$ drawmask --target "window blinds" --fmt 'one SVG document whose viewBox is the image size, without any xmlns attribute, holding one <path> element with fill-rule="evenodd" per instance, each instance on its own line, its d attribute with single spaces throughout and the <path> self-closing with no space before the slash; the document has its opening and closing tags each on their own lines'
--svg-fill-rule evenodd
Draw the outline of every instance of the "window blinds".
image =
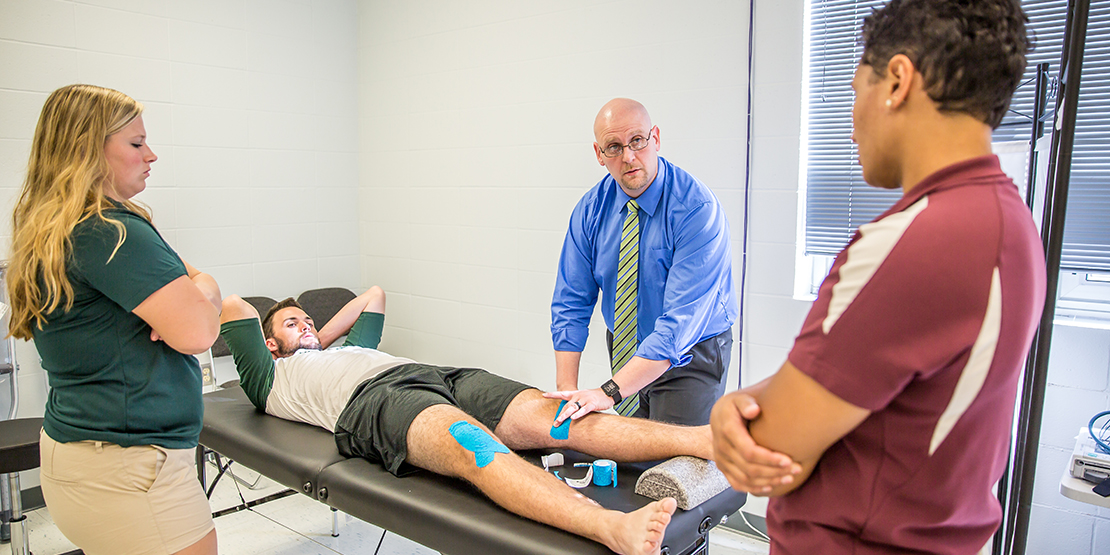
<svg viewBox="0 0 1110 555">
<path fill-rule="evenodd" d="M 884 2 L 880 0 L 812 0 L 811 7 L 808 79 L 808 146 L 805 253 L 833 255 L 843 248 L 859 226 L 872 220 L 897 200 L 902 191 L 885 191 L 869 187 L 862 179 L 854 144 L 850 141 L 852 95 L 850 81 L 863 50 L 858 38 L 862 18 Z M 1062 269 L 1086 271 L 1110 271 L 1110 2 L 1092 3 L 1086 45 L 1064 239 Z M 1058 76 L 1066 18 L 1067 0 L 1028 0 L 1023 3 L 1035 41 L 1024 80 L 1011 105 L 1011 111 L 995 134 L 996 140 L 1028 140 L 1035 93 L 1033 82 L 1036 63 L 1048 62 L 1050 76 Z M 1038 182 L 1038 195 L 1043 191 L 1044 182 Z M 1049 109 L 1055 104 L 1050 90 Z"/>
<path fill-rule="evenodd" d="M 851 111 L 854 97 L 851 84 L 856 66 L 862 54 L 859 32 L 863 17 L 882 4 L 882 0 L 813 0 L 811 4 L 808 85 L 808 161 L 806 169 L 806 254 L 834 255 L 845 246 L 859 226 L 872 220 L 900 197 L 900 192 L 885 191 L 868 186 L 863 180 L 855 145 L 851 140 L 852 124 Z"/>
</svg>

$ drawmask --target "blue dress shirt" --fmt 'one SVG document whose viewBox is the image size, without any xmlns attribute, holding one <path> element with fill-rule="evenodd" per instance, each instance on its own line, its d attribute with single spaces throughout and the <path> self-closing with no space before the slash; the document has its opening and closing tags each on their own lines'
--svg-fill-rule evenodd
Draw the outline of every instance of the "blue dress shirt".
<svg viewBox="0 0 1110 555">
<path fill-rule="evenodd" d="M 731 270 L 731 252 L 727 219 L 717 199 L 703 183 L 660 156 L 656 179 L 637 199 L 640 209 L 639 285 L 638 290 L 638 347 L 635 355 L 652 360 L 669 359 L 673 368 L 689 363 L 688 351 L 700 341 L 721 334 L 735 322 L 738 312 Z M 613 330 L 620 234 L 629 197 L 609 174 L 586 194 L 573 210 L 561 255 L 551 309 L 553 345 L 556 351 L 582 352 L 588 339 L 588 327 L 599 290 L 603 293 L 602 311 L 608 330 Z"/>
</svg>

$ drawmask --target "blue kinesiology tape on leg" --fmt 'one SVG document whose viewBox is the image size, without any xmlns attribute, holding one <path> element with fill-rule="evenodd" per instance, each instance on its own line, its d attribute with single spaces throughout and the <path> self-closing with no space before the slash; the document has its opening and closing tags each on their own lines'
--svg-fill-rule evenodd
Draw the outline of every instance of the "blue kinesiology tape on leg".
<svg viewBox="0 0 1110 555">
<path fill-rule="evenodd" d="M 569 428 L 571 423 L 571 419 L 567 417 L 560 425 L 556 426 L 553 425 L 550 431 L 550 436 L 555 439 L 562 440 L 567 440 L 569 436 Z M 556 412 L 556 415 L 560 414 L 567 403 L 567 401 L 563 399 L 560 403 Z"/>
<path fill-rule="evenodd" d="M 449 432 L 462 447 L 474 453 L 476 465 L 480 468 L 485 467 L 493 461 L 495 453 L 510 453 L 509 449 L 492 437 L 485 431 L 469 422 L 460 420 L 450 425 Z"/>
</svg>

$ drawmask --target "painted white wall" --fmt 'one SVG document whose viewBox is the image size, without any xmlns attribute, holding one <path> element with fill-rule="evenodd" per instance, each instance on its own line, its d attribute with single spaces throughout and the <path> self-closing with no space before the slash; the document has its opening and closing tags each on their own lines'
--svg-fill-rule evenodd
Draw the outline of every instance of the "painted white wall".
<svg viewBox="0 0 1110 555">
<path fill-rule="evenodd" d="M 799 229 L 799 187 L 804 31 L 804 3 L 757 0 L 755 4 L 755 25 L 753 47 L 753 76 L 752 187 L 748 282 L 745 316 L 744 383 L 755 383 L 777 371 L 783 362 L 812 303 L 793 299 L 796 245 Z"/>
<path fill-rule="evenodd" d="M 755 0 L 752 59 L 751 216 L 748 233 L 747 284 L 743 320 L 744 336 L 741 373 L 743 384 L 755 383 L 771 375 L 781 366 L 812 303 L 793 299 L 795 255 L 800 215 L 798 211 L 804 32 L 804 6 L 802 2 L 778 2 L 771 0 Z M 767 498 L 750 496 L 743 511 L 765 516 Z"/>
<path fill-rule="evenodd" d="M 359 16 L 360 223 L 363 285 L 380 284 L 390 293 L 384 349 L 421 360 L 456 365 L 477 365 L 546 389 L 555 386 L 549 310 L 560 248 L 573 205 L 606 173 L 592 154 L 592 122 L 599 108 L 612 97 L 625 96 L 643 101 L 661 131 L 661 154 L 703 180 L 721 200 L 731 224 L 736 278 L 740 276 L 746 124 L 748 5 L 743 2 L 702 0 L 690 2 L 581 0 L 555 3 L 490 0 L 481 2 L 361 2 Z M 602 319 L 596 314 L 579 383 L 597 387 L 609 374 Z"/>
</svg>

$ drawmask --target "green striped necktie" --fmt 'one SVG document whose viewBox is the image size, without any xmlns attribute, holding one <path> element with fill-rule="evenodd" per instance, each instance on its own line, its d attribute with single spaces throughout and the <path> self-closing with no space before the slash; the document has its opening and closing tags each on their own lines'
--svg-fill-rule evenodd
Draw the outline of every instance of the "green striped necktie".
<svg viewBox="0 0 1110 555">
<path fill-rule="evenodd" d="M 627 202 L 627 213 L 622 230 L 619 257 L 617 280 L 617 293 L 614 311 L 614 336 L 611 355 L 612 371 L 614 375 L 634 356 L 638 345 L 637 334 L 637 311 L 639 242 L 640 234 L 637 201 L 632 199 Z M 632 394 L 616 407 L 617 413 L 627 416 L 637 411 L 639 407 L 638 394 Z"/>
</svg>

